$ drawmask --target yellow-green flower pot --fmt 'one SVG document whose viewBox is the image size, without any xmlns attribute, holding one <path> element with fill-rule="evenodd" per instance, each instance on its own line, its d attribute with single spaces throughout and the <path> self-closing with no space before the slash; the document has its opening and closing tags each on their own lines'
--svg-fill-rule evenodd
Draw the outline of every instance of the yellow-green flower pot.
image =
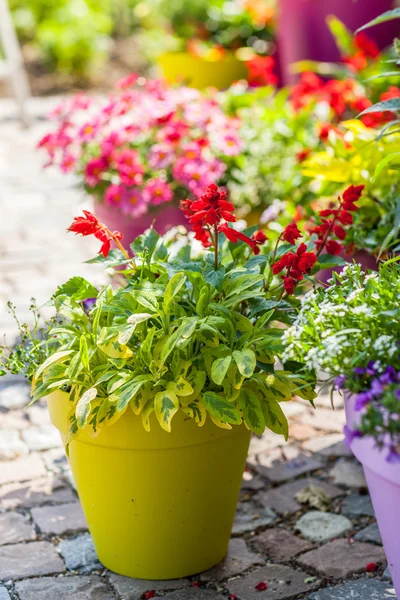
<svg viewBox="0 0 400 600">
<path fill-rule="evenodd" d="M 211 60 L 191 54 L 187 52 L 168 52 L 159 57 L 158 62 L 162 75 L 169 83 L 184 83 L 189 86 L 199 89 L 203 89 L 209 87 L 214 87 L 221 90 L 226 89 L 231 86 L 234 82 L 247 77 L 247 70 L 243 61 L 239 60 L 233 52 L 225 52 L 223 56 L 217 60 Z"/>
<path fill-rule="evenodd" d="M 126 576 L 147 579 L 170 579 L 184 577 L 206 570 L 222 560 L 227 550 L 251 433 L 243 426 L 234 426 L 231 430 L 219 429 L 208 417 L 204 426 L 200 427 L 180 411 L 174 416 L 171 433 L 162 430 L 153 414 L 150 434 L 143 429 L 141 417 L 135 416 L 129 408 L 116 423 L 105 428 L 94 438 L 86 430 L 70 444 L 69 459 L 78 492 L 99 559 L 110 570 Z M 57 392 L 48 397 L 48 405 L 52 421 L 65 439 L 70 401 L 67 393 Z"/>
</svg>

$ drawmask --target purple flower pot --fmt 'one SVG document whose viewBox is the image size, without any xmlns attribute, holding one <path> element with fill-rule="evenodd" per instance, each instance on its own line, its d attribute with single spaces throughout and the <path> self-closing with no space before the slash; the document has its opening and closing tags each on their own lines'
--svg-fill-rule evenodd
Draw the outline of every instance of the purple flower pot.
<svg viewBox="0 0 400 600">
<path fill-rule="evenodd" d="M 375 18 L 382 13 L 393 8 L 395 0 L 280 0 L 279 5 L 278 47 L 284 84 L 293 83 L 295 76 L 290 73 L 290 64 L 306 59 L 327 62 L 336 62 L 340 57 L 338 49 L 326 23 L 326 16 L 334 15 L 346 24 L 348 28 L 353 31 Z M 378 25 L 367 32 L 370 37 L 374 38 L 381 48 L 390 44 L 399 31 L 399 24 L 398 19 L 388 23 Z"/>
<path fill-rule="evenodd" d="M 377 258 L 364 250 L 361 250 L 354 254 L 349 255 L 342 252 L 341 257 L 348 262 L 353 262 L 353 260 L 359 264 L 365 270 L 370 269 L 376 271 L 378 270 L 378 263 Z M 316 276 L 317 281 L 323 284 L 327 285 L 328 280 L 332 277 L 333 272 L 340 273 L 343 269 L 343 267 L 334 267 L 336 268 L 325 269 L 318 272 Z"/>
<path fill-rule="evenodd" d="M 363 438 L 356 438 L 351 441 L 351 449 L 353 453 L 363 466 L 376 517 L 397 596 L 400 597 L 400 520 L 398 516 L 398 511 L 400 504 L 400 464 L 387 462 L 387 450 L 382 451 L 377 448 L 373 439 L 367 437 Z M 361 413 L 355 411 L 355 403 L 353 395 L 345 394 L 346 398 L 345 404 L 347 425 L 350 429 L 354 429 L 360 422 Z"/>
<path fill-rule="evenodd" d="M 94 203 L 94 213 L 98 219 L 108 227 L 111 231 L 120 231 L 123 235 L 123 240 L 126 247 L 137 237 L 149 228 L 153 224 L 155 230 L 162 235 L 169 231 L 173 227 L 179 225 L 187 225 L 187 220 L 184 214 L 176 203 L 165 203 L 138 217 L 133 218 L 128 215 L 123 214 L 117 207 L 98 202 Z"/>
</svg>

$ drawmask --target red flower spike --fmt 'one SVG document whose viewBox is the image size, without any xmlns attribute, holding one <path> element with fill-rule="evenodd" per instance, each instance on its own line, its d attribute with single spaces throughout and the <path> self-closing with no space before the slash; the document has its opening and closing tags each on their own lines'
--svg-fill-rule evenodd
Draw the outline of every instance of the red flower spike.
<svg viewBox="0 0 400 600">
<path fill-rule="evenodd" d="M 91 213 L 89 211 L 83 210 L 85 217 L 75 217 L 71 225 L 67 230 L 83 236 L 91 235 L 95 233 L 99 228 L 100 224 L 97 218 Z"/>
<path fill-rule="evenodd" d="M 376 571 L 377 569 L 377 564 L 372 562 L 366 565 L 366 572 L 367 572 L 371 573 Z"/>
<path fill-rule="evenodd" d="M 336 236 L 341 240 L 344 240 L 346 236 L 346 231 L 339 225 L 335 224 L 333 227 L 333 231 Z"/>
<path fill-rule="evenodd" d="M 151 599 L 157 596 L 155 590 L 149 590 L 151 591 L 147 591 L 144 595 L 144 599 L 147 600 Z"/>
<path fill-rule="evenodd" d="M 286 227 L 282 235 L 282 238 L 287 242 L 293 245 L 295 244 L 296 239 L 300 238 L 302 235 L 297 226 L 295 223 L 292 223 Z"/>
<path fill-rule="evenodd" d="M 259 591 L 265 591 L 268 587 L 267 583 L 263 582 L 259 582 L 255 587 L 256 590 Z"/>
<path fill-rule="evenodd" d="M 267 240 L 268 239 L 266 235 L 265 235 L 263 231 L 257 231 L 257 232 L 253 234 L 252 239 L 258 244 L 264 244 Z"/>
<path fill-rule="evenodd" d="M 294 289 L 296 285 L 297 281 L 294 279 L 290 277 L 286 277 L 283 279 L 283 283 L 285 291 L 290 295 L 294 293 Z"/>
<path fill-rule="evenodd" d="M 341 251 L 342 251 L 342 247 L 337 241 L 333 240 L 329 240 L 326 244 L 326 249 L 328 253 L 328 254 L 335 255 L 340 255 Z"/>
<path fill-rule="evenodd" d="M 341 210 L 338 215 L 338 220 L 344 225 L 349 225 L 353 223 L 353 218 L 349 211 L 343 210 Z"/>
</svg>

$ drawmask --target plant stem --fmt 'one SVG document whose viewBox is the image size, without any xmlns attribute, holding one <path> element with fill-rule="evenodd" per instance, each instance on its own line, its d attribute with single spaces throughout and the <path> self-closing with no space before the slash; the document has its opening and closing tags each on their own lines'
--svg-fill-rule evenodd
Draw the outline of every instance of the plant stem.
<svg viewBox="0 0 400 600">
<path fill-rule="evenodd" d="M 218 262 L 219 264 L 218 257 L 218 225 L 217 222 L 214 226 L 214 264 L 215 270 L 218 270 Z"/>
</svg>

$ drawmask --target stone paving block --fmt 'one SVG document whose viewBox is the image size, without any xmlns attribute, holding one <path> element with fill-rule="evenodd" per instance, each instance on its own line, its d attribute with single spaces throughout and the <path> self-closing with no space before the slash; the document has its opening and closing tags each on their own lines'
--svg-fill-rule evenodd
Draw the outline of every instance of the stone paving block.
<svg viewBox="0 0 400 600">
<path fill-rule="evenodd" d="M 392 582 L 392 576 L 390 571 L 390 567 L 388 566 L 385 570 L 382 576 L 383 579 Z"/>
<path fill-rule="evenodd" d="M 44 464 L 37 454 L 30 454 L 30 455 L 19 458 L 15 460 L 4 462 L 0 462 L 0 485 L 15 482 L 21 482 L 42 477 L 47 474 Z"/>
<path fill-rule="evenodd" d="M 300 423 L 312 426 L 313 428 L 327 432 L 333 432 L 342 433 L 345 422 L 345 415 L 344 410 L 336 410 L 320 408 L 316 409 L 310 409 L 302 413 L 297 419 Z"/>
<path fill-rule="evenodd" d="M 257 454 L 255 464 L 259 468 L 258 470 L 262 473 L 264 467 L 269 468 L 280 465 L 284 462 L 298 458 L 300 451 L 298 447 L 292 444 L 287 444 L 280 447 L 273 448 L 271 449 L 267 449 Z"/>
<path fill-rule="evenodd" d="M 33 519 L 43 534 L 51 535 L 61 535 L 70 532 L 75 532 L 87 530 L 87 524 L 79 501 L 66 504 L 61 504 L 56 506 L 34 507 L 31 512 Z"/>
<path fill-rule="evenodd" d="M 7 589 L 5 587 L 1 586 L 0 587 L 0 600 L 10 600 L 10 596 Z"/>
<path fill-rule="evenodd" d="M 250 490 L 253 491 L 260 491 L 266 487 L 266 483 L 259 477 L 247 471 L 243 472 L 243 478 L 241 488 L 242 491 Z"/>
<path fill-rule="evenodd" d="M 316 581 L 305 583 L 308 577 L 306 573 L 298 571 L 286 566 L 270 564 L 253 572 L 249 575 L 243 578 L 230 581 L 226 586 L 231 594 L 235 595 L 241 600 L 288 600 L 298 598 L 300 595 L 313 590 L 317 584 Z M 261 582 L 267 583 L 267 589 L 264 591 L 260 591 L 255 588 Z"/>
<path fill-rule="evenodd" d="M 314 453 L 330 458 L 332 457 L 342 458 L 351 457 L 352 453 L 344 441 L 342 433 L 334 433 L 326 435 L 314 437 L 303 443 L 303 448 L 308 451 Z"/>
<path fill-rule="evenodd" d="M 8 513 L 0 514 L 0 546 L 8 544 L 15 544 L 19 542 L 33 540 L 36 536 L 34 528 L 23 515 L 15 512 L 10 512 Z"/>
<path fill-rule="evenodd" d="M 68 461 L 65 452 L 63 448 L 59 447 L 52 449 L 41 453 L 41 457 L 46 465 L 47 469 L 56 473 L 60 473 L 65 471 L 69 469 Z"/>
<path fill-rule="evenodd" d="M 58 546 L 58 550 L 62 556 L 68 570 L 78 571 L 81 573 L 88 573 L 94 570 L 99 570 L 104 568 L 99 561 L 94 547 L 92 537 L 88 534 L 84 534 L 72 539 L 62 540 Z"/>
<path fill-rule="evenodd" d="M 191 587 L 191 582 L 187 579 L 182 579 L 162 581 L 136 579 L 122 576 L 114 573 L 110 573 L 109 579 L 112 586 L 121 598 L 125 600 L 141 600 L 146 592 L 153 590 L 157 592 L 172 591 L 183 588 L 191 588 L 190 590 L 189 591 L 194 593 L 194 588 Z"/>
<path fill-rule="evenodd" d="M 51 425 L 51 421 L 48 409 L 46 403 L 41 404 L 41 400 L 30 407 L 27 413 L 31 424 L 36 426 Z"/>
<path fill-rule="evenodd" d="M 313 438 L 317 435 L 317 431 L 309 425 L 304 424 L 300 423 L 292 423 L 289 427 L 289 431 L 290 439 L 294 439 L 298 441 L 304 441 Z"/>
<path fill-rule="evenodd" d="M 276 528 L 268 529 L 251 538 L 251 545 L 264 557 L 274 561 L 289 561 L 295 556 L 312 548 L 312 546 L 309 542 L 294 535 L 286 529 Z"/>
<path fill-rule="evenodd" d="M 200 575 L 200 579 L 206 581 L 215 581 L 217 582 L 241 574 L 251 567 L 263 565 L 265 562 L 262 557 L 248 550 L 246 543 L 242 538 L 234 538 L 230 540 L 227 555 L 223 562 Z"/>
<path fill-rule="evenodd" d="M 286 461 L 281 461 L 280 464 L 276 464 L 271 467 L 265 467 L 261 466 L 256 469 L 264 476 L 274 483 L 280 483 L 299 476 L 303 474 L 315 471 L 322 467 L 322 463 L 315 458 L 311 458 L 301 454 L 299 456 L 293 459 Z"/>
<path fill-rule="evenodd" d="M 365 572 L 367 564 L 374 563 L 381 565 L 386 561 L 384 550 L 376 545 L 358 542 L 350 544 L 347 539 L 338 539 L 324 545 L 317 549 L 300 556 L 296 560 L 301 566 L 312 568 L 322 575 L 338 579 L 350 577 L 352 575 Z"/>
<path fill-rule="evenodd" d="M 325 542 L 344 535 L 352 529 L 352 523 L 345 517 L 341 515 L 326 512 L 316 511 L 311 511 L 306 513 L 296 522 L 295 529 L 299 531 L 303 537 L 313 542 Z"/>
<path fill-rule="evenodd" d="M 11 483 L 0 487 L 0 509 L 12 509 L 20 507 L 26 508 L 30 508 L 47 504 L 59 504 L 72 502 L 76 501 L 76 496 L 72 489 L 62 480 L 53 476 L 37 479 L 24 483 Z"/>
<path fill-rule="evenodd" d="M 285 445 L 286 443 L 283 436 L 276 434 L 269 430 L 267 430 L 260 436 L 253 435 L 250 442 L 249 453 L 248 451 L 249 456 L 257 455 L 257 454 Z"/>
<path fill-rule="evenodd" d="M 354 537 L 355 540 L 363 542 L 370 542 L 382 545 L 382 540 L 380 532 L 377 523 L 372 523 L 365 528 L 358 532 Z"/>
<path fill-rule="evenodd" d="M 16 589 L 20 600 L 117 600 L 114 594 L 108 587 L 107 583 L 99 576 L 83 576 L 79 577 L 48 577 L 37 579 L 22 581 L 16 584 Z"/>
<path fill-rule="evenodd" d="M 363 495 L 354 493 L 344 499 L 342 507 L 342 512 L 347 515 L 356 517 L 363 516 L 375 517 L 373 506 L 369 495 Z"/>
<path fill-rule="evenodd" d="M 322 393 L 320 392 L 314 402 L 317 407 L 323 407 L 332 410 L 332 402 L 330 393 Z M 344 397 L 338 392 L 333 392 L 333 406 L 335 410 L 340 409 L 344 407 Z"/>
<path fill-rule="evenodd" d="M 15 580 L 53 574 L 65 572 L 65 567 L 61 559 L 53 546 L 49 542 L 43 541 L 38 541 L 25 544 L 20 544 L 4 546 L 0 548 L 0 580 Z"/>
<path fill-rule="evenodd" d="M 354 581 L 349 581 L 334 587 L 330 587 L 311 594 L 308 600 L 396 600 L 396 596 L 391 584 L 368 578 L 369 579 L 361 579 Z"/>
<path fill-rule="evenodd" d="M 0 412 L 0 429 L 13 429 L 20 430 L 24 429 L 28 427 L 30 423 L 26 412 L 22 410 L 14 410 L 6 412 Z"/>
<path fill-rule="evenodd" d="M 58 430 L 52 425 L 42 425 L 38 426 L 32 426 L 22 431 L 22 438 L 31 451 L 35 451 L 48 450 L 53 448 L 62 447 L 62 441 Z"/>
<path fill-rule="evenodd" d="M 301 479 L 296 481 L 287 483 L 280 486 L 264 492 L 260 492 L 254 497 L 255 501 L 263 506 L 268 507 L 281 514 L 290 514 L 302 509 L 301 505 L 295 498 L 297 493 L 311 485 L 323 490 L 328 497 L 333 499 L 345 494 L 341 489 L 333 485 L 309 476 L 309 478 Z"/>
<path fill-rule="evenodd" d="M 8 410 L 24 408 L 28 405 L 30 401 L 29 390 L 29 386 L 25 383 L 17 383 L 15 384 L 10 384 L 4 387 L 0 387 L 0 408 L 8 409 Z"/>
<path fill-rule="evenodd" d="M 350 488 L 362 489 L 367 488 L 367 485 L 362 467 L 359 463 L 343 459 L 338 461 L 329 473 L 335 484 L 343 485 Z"/>
<path fill-rule="evenodd" d="M 259 507 L 250 502 L 238 503 L 238 506 L 233 525 L 232 532 L 233 535 L 239 535 L 248 532 L 254 531 L 258 528 L 267 526 L 274 522 L 276 518 L 276 513 L 269 508 Z"/>
<path fill-rule="evenodd" d="M 202 589 L 196 588 L 185 590 L 178 590 L 164 596 L 165 600 L 226 600 L 226 597 L 213 590 Z"/>
<path fill-rule="evenodd" d="M 0 461 L 6 461 L 16 459 L 24 455 L 28 454 L 28 448 L 25 443 L 21 439 L 19 431 L 12 429 L 0 429 Z"/>
</svg>

